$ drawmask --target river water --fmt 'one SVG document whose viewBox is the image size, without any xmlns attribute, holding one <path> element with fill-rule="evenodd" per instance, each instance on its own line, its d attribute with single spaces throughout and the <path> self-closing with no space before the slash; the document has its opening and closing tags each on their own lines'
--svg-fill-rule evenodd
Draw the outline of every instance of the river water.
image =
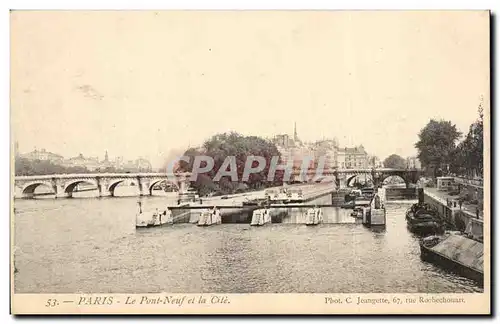
<svg viewBox="0 0 500 324">
<path fill-rule="evenodd" d="M 136 197 L 110 198 L 15 200 L 15 263 L 17 270 L 14 276 L 16 293 L 154 293 L 163 292 L 180 293 L 209 292 L 232 293 L 340 293 L 482 292 L 481 288 L 468 279 L 462 278 L 420 260 L 418 238 L 407 231 L 404 214 L 410 203 L 387 203 L 387 226 L 383 231 L 366 228 L 349 215 L 350 211 L 332 207 L 323 209 L 327 223 L 310 227 L 293 223 L 271 224 L 261 227 L 252 227 L 247 224 L 225 224 L 208 227 L 200 227 L 190 224 L 177 224 L 173 226 L 135 230 Z M 144 197 L 146 206 L 164 208 L 167 198 L 163 197 Z"/>
</svg>

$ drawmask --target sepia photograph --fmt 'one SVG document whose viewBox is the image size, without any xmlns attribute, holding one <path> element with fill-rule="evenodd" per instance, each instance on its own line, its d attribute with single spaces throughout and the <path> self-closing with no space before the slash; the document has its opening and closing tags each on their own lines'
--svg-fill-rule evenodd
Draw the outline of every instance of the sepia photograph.
<svg viewBox="0 0 500 324">
<path fill-rule="evenodd" d="M 11 313 L 21 313 L 138 313 L 162 313 L 169 304 L 176 312 L 261 313 L 331 312 L 372 313 L 374 308 L 390 313 L 448 312 L 490 313 L 490 11 L 59 11 L 13 10 L 10 14 L 11 215 Z M 289 302 L 285 308 L 286 298 L 310 299 L 312 303 Z"/>
</svg>

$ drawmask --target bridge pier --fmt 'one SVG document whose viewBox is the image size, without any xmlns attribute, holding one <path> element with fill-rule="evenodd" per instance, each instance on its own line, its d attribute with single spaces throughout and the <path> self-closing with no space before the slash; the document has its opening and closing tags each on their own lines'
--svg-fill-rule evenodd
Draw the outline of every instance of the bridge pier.
<svg viewBox="0 0 500 324">
<path fill-rule="evenodd" d="M 97 178 L 97 184 L 99 195 L 99 197 L 105 197 L 112 196 L 112 194 L 110 190 L 109 189 L 109 181 L 99 178 Z"/>
<path fill-rule="evenodd" d="M 181 203 L 188 202 L 190 199 L 188 192 L 189 183 L 189 179 L 187 177 L 183 176 L 178 179 L 179 195 L 179 202 Z"/>
<path fill-rule="evenodd" d="M 338 186 L 341 190 L 342 189 L 347 187 L 347 180 L 345 176 L 344 174 L 344 176 L 340 176 L 338 179 Z"/>
<path fill-rule="evenodd" d="M 70 198 L 72 197 L 71 193 L 67 193 L 63 191 L 58 191 L 55 195 L 56 200 L 58 198 Z"/>
<path fill-rule="evenodd" d="M 64 182 L 63 184 L 60 180 L 54 179 L 52 179 L 53 189 L 53 190 L 55 194 L 55 198 L 68 198 L 72 196 L 71 193 L 69 193 L 65 192 Z"/>
<path fill-rule="evenodd" d="M 138 186 L 139 190 L 139 195 L 142 196 L 147 196 L 151 195 L 150 188 L 150 181 L 146 179 L 139 177 L 137 177 Z"/>
</svg>

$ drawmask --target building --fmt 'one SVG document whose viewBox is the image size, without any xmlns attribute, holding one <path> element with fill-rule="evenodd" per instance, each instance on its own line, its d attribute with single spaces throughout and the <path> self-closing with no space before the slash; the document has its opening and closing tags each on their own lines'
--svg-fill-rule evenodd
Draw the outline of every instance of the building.
<svg viewBox="0 0 500 324">
<path fill-rule="evenodd" d="M 408 157 L 406 160 L 406 164 L 408 169 L 421 169 L 421 164 L 418 158 L 416 157 Z"/>
<path fill-rule="evenodd" d="M 126 160 L 128 161 L 122 163 L 120 169 L 120 170 L 124 170 L 128 172 L 148 172 L 152 171 L 152 167 L 150 162 L 146 159 L 142 158 L 139 158 L 135 160 Z"/>
<path fill-rule="evenodd" d="M 115 163 L 111 162 L 109 159 L 108 153 L 106 150 L 105 154 L 105 158 L 100 163 L 100 169 L 114 168 L 115 167 Z"/>
<path fill-rule="evenodd" d="M 122 163 L 122 165 L 121 169 L 130 172 L 135 172 L 136 170 L 136 165 L 134 161 L 132 160 L 127 160 Z"/>
<path fill-rule="evenodd" d="M 130 160 L 125 163 L 123 157 L 117 157 L 114 161 L 110 161 L 107 150 L 105 153 L 104 160 L 100 161 L 98 157 L 86 157 L 81 153 L 77 156 L 67 159 L 62 156 L 45 150 L 46 149 L 37 150 L 36 148 L 31 152 L 20 155 L 17 141 L 14 146 L 14 150 L 15 156 L 27 159 L 31 161 L 49 161 L 54 164 L 58 164 L 67 168 L 77 167 L 84 168 L 91 172 L 106 171 L 104 170 L 114 168 L 117 170 L 123 170 L 133 172 L 152 172 L 152 165 L 147 159 L 141 158 L 134 160 Z"/>
<path fill-rule="evenodd" d="M 281 163 L 285 165 L 287 164 L 290 159 L 292 159 L 292 156 L 290 150 L 282 146 L 277 146 L 278 152 L 280 153 L 281 159 Z"/>
<path fill-rule="evenodd" d="M 310 143 L 302 142 L 298 136 L 296 124 L 295 123 L 293 137 L 289 135 L 285 134 L 276 135 L 272 141 L 276 146 L 281 155 L 283 164 L 287 164 L 292 159 L 296 168 L 301 166 L 303 160 L 307 158 L 313 160 L 312 166 L 317 167 L 321 158 L 324 158 L 324 170 L 341 169 L 363 169 L 368 168 L 370 164 L 375 167 L 381 167 L 382 163 L 378 158 L 374 157 L 370 163 L 368 155 L 363 146 L 349 147 L 339 148 L 338 140 L 335 138 L 319 140 L 314 143 Z"/>
<path fill-rule="evenodd" d="M 329 139 L 325 139 L 311 143 L 303 142 L 298 135 L 296 123 L 295 122 L 293 136 L 285 134 L 276 135 L 272 141 L 276 146 L 281 155 L 283 164 L 288 164 L 290 160 L 293 160 L 294 168 L 300 168 L 304 160 L 311 160 L 310 167 L 317 168 L 322 158 L 324 160 L 324 170 L 329 170 L 338 168 L 338 159 L 337 155 L 338 147 L 338 142 L 336 138 Z"/>
<path fill-rule="evenodd" d="M 368 155 L 363 146 L 362 145 L 351 148 L 347 147 L 339 148 L 337 155 L 338 164 L 340 169 L 363 169 L 368 168 Z"/>
<path fill-rule="evenodd" d="M 292 139 L 286 134 L 279 134 L 274 137 L 272 141 L 277 147 L 287 148 L 295 145 Z"/>
<path fill-rule="evenodd" d="M 326 140 L 317 141 L 314 148 L 315 158 L 316 162 L 320 163 L 319 162 L 322 157 L 324 158 L 324 169 L 329 170 L 338 168 L 338 143 L 336 139 L 328 139 Z"/>
<path fill-rule="evenodd" d="M 123 166 L 124 162 L 124 158 L 120 156 L 121 157 L 117 157 L 115 158 L 114 167 L 117 169 L 121 169 Z"/>
<path fill-rule="evenodd" d="M 280 134 L 275 136 L 272 141 L 276 146 L 281 156 L 281 163 L 285 165 L 288 164 L 292 159 L 293 163 L 293 167 L 297 169 L 301 168 L 302 164 L 305 159 L 310 159 L 314 161 L 316 154 L 313 145 L 308 143 L 304 143 L 299 139 L 295 122 L 294 129 L 294 133 L 293 138 L 287 134 Z"/>
<path fill-rule="evenodd" d="M 369 156 L 368 159 L 368 168 L 384 168 L 383 161 L 382 161 L 376 156 Z"/>
<path fill-rule="evenodd" d="M 49 152 L 44 149 L 38 150 L 35 147 L 34 151 L 27 153 L 18 155 L 21 157 L 32 161 L 38 160 L 41 161 L 49 161 L 55 164 L 62 164 L 64 159 L 63 156 L 50 152 Z"/>
<path fill-rule="evenodd" d="M 152 166 L 149 160 L 142 158 L 138 158 L 135 162 L 137 170 L 140 172 L 148 172 L 152 171 Z"/>
<path fill-rule="evenodd" d="M 337 151 L 337 169 L 346 169 L 346 151 L 344 148 L 340 149 L 340 147 Z"/>
<path fill-rule="evenodd" d="M 82 153 L 81 152 L 78 156 L 70 158 L 64 161 L 63 165 L 66 167 L 83 167 L 89 170 L 90 171 L 96 171 L 96 170 L 101 168 L 101 164 L 99 161 L 98 157 L 84 157 Z"/>
</svg>

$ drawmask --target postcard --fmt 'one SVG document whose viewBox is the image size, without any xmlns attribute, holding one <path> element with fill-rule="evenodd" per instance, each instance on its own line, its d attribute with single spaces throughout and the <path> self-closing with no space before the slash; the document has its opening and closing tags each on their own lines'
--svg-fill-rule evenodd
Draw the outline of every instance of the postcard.
<svg viewBox="0 0 500 324">
<path fill-rule="evenodd" d="M 12 10 L 11 15 L 11 314 L 491 314 L 490 197 L 490 11 L 47 11 Z"/>
</svg>

